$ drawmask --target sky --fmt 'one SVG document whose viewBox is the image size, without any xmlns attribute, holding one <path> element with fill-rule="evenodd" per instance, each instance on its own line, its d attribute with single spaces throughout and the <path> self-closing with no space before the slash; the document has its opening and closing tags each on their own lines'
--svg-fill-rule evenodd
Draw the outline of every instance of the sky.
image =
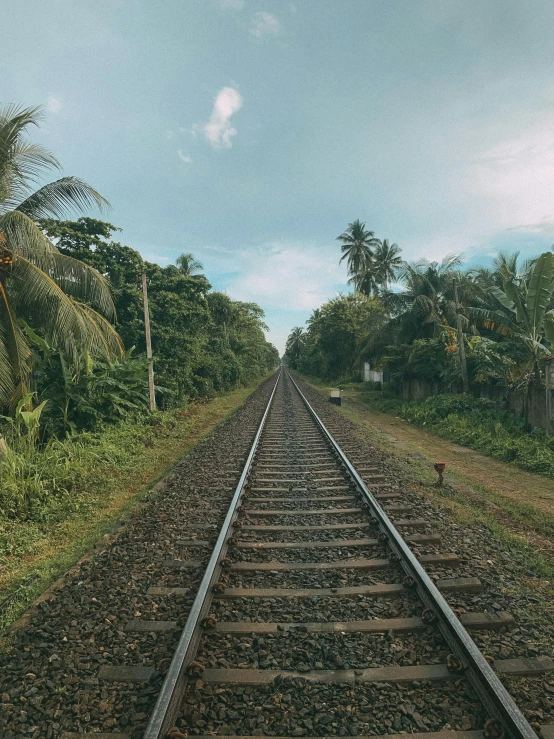
<svg viewBox="0 0 554 739">
<path fill-rule="evenodd" d="M 4 3 L 0 41 L 0 102 L 45 106 L 45 120 L 32 136 L 58 156 L 66 174 L 80 176 L 99 190 L 113 205 L 106 219 L 123 229 L 120 240 L 164 267 L 188 251 L 201 261 L 212 285 L 235 299 L 258 302 L 265 310 L 269 339 L 282 351 L 290 328 L 303 324 L 315 307 L 348 288 L 336 236 L 358 217 L 378 236 L 400 244 L 405 258 L 439 260 L 449 253 L 464 253 L 468 265 L 487 261 L 499 248 L 534 256 L 554 243 L 554 4 L 551 0 L 265 0 L 21 0 Z"/>
</svg>

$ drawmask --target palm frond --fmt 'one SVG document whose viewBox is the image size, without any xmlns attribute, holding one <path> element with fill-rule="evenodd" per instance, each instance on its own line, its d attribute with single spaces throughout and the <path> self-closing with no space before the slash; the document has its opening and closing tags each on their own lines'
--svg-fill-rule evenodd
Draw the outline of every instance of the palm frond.
<svg viewBox="0 0 554 739">
<path fill-rule="evenodd" d="M 61 218 L 75 210 L 83 211 L 96 206 L 102 211 L 107 210 L 110 206 L 109 202 L 92 187 L 80 179 L 73 177 L 64 177 L 42 187 L 17 206 L 16 210 L 24 213 L 33 219 L 44 218 Z"/>
<path fill-rule="evenodd" d="M 25 142 L 23 138 L 26 128 L 32 125 L 38 125 L 42 116 L 41 108 L 25 108 L 12 105 L 0 109 L 0 212 L 5 212 L 11 208 L 17 197 L 24 197 L 24 193 L 28 191 L 30 183 L 35 182 L 45 169 L 59 168 L 58 160 L 42 146 Z"/>
<path fill-rule="evenodd" d="M 35 254 L 39 258 L 42 253 L 49 252 L 57 252 L 55 245 L 45 236 L 34 221 L 22 212 L 13 210 L 0 216 L 0 232 L 5 233 L 7 245 L 15 254 L 20 254 L 27 257 L 31 257 Z"/>
<path fill-rule="evenodd" d="M 76 300 L 89 302 L 95 307 L 108 319 L 114 321 L 116 320 L 116 313 L 108 282 L 104 277 L 93 268 L 81 261 L 57 252 L 45 252 L 37 258 L 35 254 L 29 259 L 50 276 L 64 292 Z"/>
<path fill-rule="evenodd" d="M 31 353 L 19 326 L 3 284 L 0 281 L 0 406 L 12 408 L 29 390 Z"/>
<path fill-rule="evenodd" d="M 125 354 L 123 342 L 113 326 L 99 313 L 86 304 L 74 301 L 77 307 L 81 312 L 87 337 L 87 345 L 91 354 L 101 357 L 109 361 L 123 358 Z"/>
<path fill-rule="evenodd" d="M 54 280 L 31 261 L 20 255 L 15 255 L 8 288 L 8 294 L 16 312 L 21 313 L 23 318 L 29 318 L 33 326 L 40 327 L 45 338 L 50 345 L 60 347 L 73 365 L 78 367 L 83 349 L 87 348 L 87 334 L 81 312 L 70 297 L 68 297 Z"/>
<path fill-rule="evenodd" d="M 66 293 L 77 300 L 89 302 L 99 310 L 107 319 L 116 320 L 115 308 L 107 280 L 94 269 L 81 261 L 60 253 L 29 216 L 19 211 L 13 211 L 0 217 L 0 230 L 6 234 L 8 247 L 17 255 L 23 256 L 48 275 Z"/>
</svg>

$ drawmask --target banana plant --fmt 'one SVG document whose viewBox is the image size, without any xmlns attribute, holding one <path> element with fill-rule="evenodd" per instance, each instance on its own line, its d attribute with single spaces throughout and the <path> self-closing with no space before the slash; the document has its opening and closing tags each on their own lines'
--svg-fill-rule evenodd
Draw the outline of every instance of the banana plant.
<svg viewBox="0 0 554 739">
<path fill-rule="evenodd" d="M 492 298 L 492 307 L 475 307 L 471 309 L 472 315 L 481 321 L 485 328 L 506 335 L 510 335 L 522 342 L 528 350 L 530 362 L 536 381 L 540 380 L 539 359 L 554 352 L 554 308 L 552 302 L 554 291 L 554 252 L 545 252 L 538 257 L 527 276 L 518 278 L 508 269 L 500 268 L 503 289 L 496 286 L 490 286 L 487 291 Z"/>
</svg>

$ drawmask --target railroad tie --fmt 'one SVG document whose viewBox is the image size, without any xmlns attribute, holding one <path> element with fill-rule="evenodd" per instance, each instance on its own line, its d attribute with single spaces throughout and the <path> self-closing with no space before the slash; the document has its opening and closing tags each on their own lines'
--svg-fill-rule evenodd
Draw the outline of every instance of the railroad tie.
<svg viewBox="0 0 554 739">
<path fill-rule="evenodd" d="M 327 562 L 281 562 L 277 561 L 265 562 L 235 562 L 229 566 L 230 571 L 265 571 L 269 572 L 298 571 L 317 571 L 351 569 L 385 569 L 391 564 L 389 559 L 357 559 L 353 558 Z M 458 556 L 450 553 L 442 554 L 423 555 L 419 558 L 420 562 L 430 564 L 444 564 L 453 565 L 459 563 Z"/>
<path fill-rule="evenodd" d="M 423 680 L 433 682 L 438 682 L 456 680 L 460 678 L 460 674 L 449 670 L 446 664 L 428 664 L 424 665 L 398 666 L 394 665 L 374 668 L 327 670 L 292 671 L 263 669 L 207 668 L 202 675 L 202 680 L 209 684 L 233 684 L 253 686 L 270 685 L 277 679 L 297 679 L 316 684 L 363 684 L 380 682 L 407 683 Z M 494 668 L 497 673 L 508 676 L 539 676 L 554 670 L 554 661 L 545 655 L 533 658 L 525 658 L 505 660 L 495 660 Z"/>
<path fill-rule="evenodd" d="M 307 598 L 320 597 L 336 598 L 357 596 L 376 597 L 397 597 L 408 594 L 410 590 L 400 583 L 379 583 L 381 584 L 326 588 L 252 588 L 234 587 L 226 588 L 224 592 L 217 596 L 221 599 L 246 598 Z M 482 592 L 483 588 L 481 581 L 473 576 L 465 578 L 440 578 L 435 583 L 436 587 L 443 592 L 470 592 L 475 593 Z"/>
<path fill-rule="evenodd" d="M 402 733 L 378 735 L 358 735 L 358 739 L 485 739 L 485 735 L 483 731 L 479 730 L 455 730 L 447 729 L 434 732 L 410 733 Z M 543 724 L 540 729 L 540 733 L 541 739 L 554 739 L 554 724 Z M 115 735 L 87 734 L 86 737 L 105 739 L 125 739 L 125 735 L 119 734 Z M 236 735 L 228 736 L 219 733 L 216 739 L 236 739 Z M 195 735 L 195 739 L 213 739 L 213 735 Z M 302 739 L 321 739 L 321 737 L 304 735 Z M 292 739 L 292 737 L 280 736 L 272 736 L 272 739 Z M 77 739 L 86 735 L 72 735 Z M 242 739 L 251 739 L 251 737 L 242 737 Z M 65 739 L 65 735 L 62 735 L 62 739 Z M 67 739 L 73 739 L 72 736 Z"/>
<path fill-rule="evenodd" d="M 414 632 L 423 631 L 430 627 L 419 617 L 378 619 L 338 622 L 279 623 L 261 622 L 216 622 L 215 632 L 227 634 L 260 634 L 305 633 L 315 634 L 324 633 L 386 633 L 390 631 L 397 632 Z M 515 620 L 511 614 L 504 612 L 497 612 L 493 614 L 486 612 L 476 612 L 462 615 L 461 620 L 465 627 L 475 630 L 495 630 L 516 624 Z"/>
</svg>

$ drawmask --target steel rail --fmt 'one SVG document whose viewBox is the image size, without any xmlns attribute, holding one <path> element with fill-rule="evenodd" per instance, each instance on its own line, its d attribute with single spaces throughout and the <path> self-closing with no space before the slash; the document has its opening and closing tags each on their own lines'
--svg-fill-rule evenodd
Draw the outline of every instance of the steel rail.
<svg viewBox="0 0 554 739">
<path fill-rule="evenodd" d="M 147 727 L 142 739 L 163 739 L 172 727 L 178 714 L 187 683 L 187 669 L 194 658 L 202 632 L 202 621 L 208 614 L 212 599 L 212 588 L 219 577 L 221 569 L 220 563 L 226 552 L 229 538 L 231 538 L 233 525 L 238 515 L 238 509 L 264 427 L 282 374 L 280 370 L 255 436 L 248 456 L 215 545 L 169 668 Z"/>
<path fill-rule="evenodd" d="M 386 536 L 391 547 L 398 557 L 404 570 L 413 580 L 419 596 L 427 608 L 431 609 L 437 620 L 437 624 L 450 647 L 461 662 L 464 670 L 459 674 L 467 677 L 475 689 L 480 700 L 493 718 L 499 722 L 506 735 L 514 739 L 537 739 L 537 735 L 487 661 L 393 524 L 383 510 L 335 439 L 326 427 L 289 373 L 285 370 L 307 408 L 370 507 L 370 512 L 381 530 Z"/>
</svg>

